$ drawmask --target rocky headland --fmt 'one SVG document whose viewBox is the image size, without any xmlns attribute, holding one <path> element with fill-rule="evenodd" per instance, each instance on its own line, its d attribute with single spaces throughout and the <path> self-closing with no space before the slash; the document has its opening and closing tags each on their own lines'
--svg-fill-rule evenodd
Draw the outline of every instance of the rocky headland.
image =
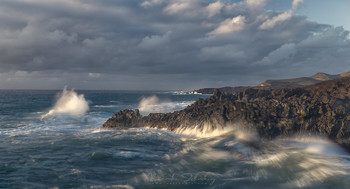
<svg viewBox="0 0 350 189">
<path fill-rule="evenodd" d="M 171 113 L 152 113 L 147 116 L 141 116 L 138 110 L 124 110 L 117 113 L 103 124 L 103 128 L 138 127 L 165 128 L 169 130 L 174 131 L 179 128 L 188 128 L 205 129 L 208 125 L 214 130 L 218 127 L 240 123 L 241 127 L 254 128 L 262 139 L 272 139 L 279 136 L 288 136 L 296 134 L 319 134 L 327 137 L 344 147 L 350 152 L 350 77 L 343 77 L 337 79 L 331 80 L 308 86 L 296 88 L 270 89 L 264 89 L 248 88 L 243 91 L 234 94 L 230 93 L 223 93 L 218 90 L 210 97 L 206 99 L 199 99 L 191 105 L 182 110 Z"/>
</svg>

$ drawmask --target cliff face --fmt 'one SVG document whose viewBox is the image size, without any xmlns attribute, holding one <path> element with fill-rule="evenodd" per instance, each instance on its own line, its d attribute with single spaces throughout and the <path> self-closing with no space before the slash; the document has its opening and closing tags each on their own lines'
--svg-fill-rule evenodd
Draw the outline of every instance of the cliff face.
<svg viewBox="0 0 350 189">
<path fill-rule="evenodd" d="M 322 134 L 327 136 L 334 141 L 344 146 L 350 151 L 350 77 L 327 81 L 314 85 L 302 88 L 269 90 L 249 89 L 237 94 L 226 94 L 218 91 L 212 96 L 206 99 L 200 99 L 183 110 L 170 113 L 154 113 L 144 117 L 141 117 L 138 110 L 125 110 L 116 114 L 102 125 L 105 128 L 128 127 L 139 127 L 166 128 L 170 130 L 175 130 L 179 128 L 193 128 L 204 129 L 204 126 L 209 125 L 214 129 L 223 126 L 231 124 L 240 123 L 244 127 L 250 127 L 255 128 L 261 137 L 271 139 L 280 135 L 289 135 L 298 133 L 305 134 L 311 133 L 316 134 Z"/>
</svg>

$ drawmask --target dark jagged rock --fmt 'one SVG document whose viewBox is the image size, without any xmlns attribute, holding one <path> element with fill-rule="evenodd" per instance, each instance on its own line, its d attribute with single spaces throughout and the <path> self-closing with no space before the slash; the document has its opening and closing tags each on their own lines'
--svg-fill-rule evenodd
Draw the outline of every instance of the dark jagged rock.
<svg viewBox="0 0 350 189">
<path fill-rule="evenodd" d="M 204 128 L 205 125 L 209 125 L 214 129 L 219 126 L 223 126 L 239 122 L 244 127 L 250 127 L 255 128 L 261 137 L 271 139 L 281 135 L 286 136 L 294 134 L 321 134 L 326 136 L 343 146 L 350 151 L 350 77 L 327 81 L 314 85 L 301 88 L 291 88 L 271 90 L 262 90 L 250 88 L 237 94 L 227 94 L 216 90 L 213 96 L 206 99 L 200 99 L 183 110 L 170 113 L 154 113 L 144 117 L 140 116 L 139 111 L 124 110 L 116 114 L 103 125 L 104 128 L 129 127 L 139 127 L 143 126 L 155 128 L 166 128 L 170 130 L 174 130 L 181 127 L 186 128 Z"/>
<path fill-rule="evenodd" d="M 114 127 L 138 127 L 142 126 L 140 120 L 141 120 L 141 116 L 138 109 L 134 110 L 125 110 L 121 111 L 116 114 L 113 115 L 113 117 L 106 121 L 103 125 L 103 127 L 107 128 Z"/>
</svg>

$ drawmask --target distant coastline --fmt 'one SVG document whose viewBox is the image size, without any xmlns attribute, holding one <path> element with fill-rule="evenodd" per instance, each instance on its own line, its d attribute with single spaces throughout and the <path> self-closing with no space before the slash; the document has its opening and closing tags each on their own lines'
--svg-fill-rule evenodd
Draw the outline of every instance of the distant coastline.
<svg viewBox="0 0 350 189">
<path fill-rule="evenodd" d="M 219 90 L 215 90 L 214 95 L 206 99 L 200 99 L 183 110 L 170 113 L 152 113 L 147 116 L 141 116 L 138 110 L 124 110 L 117 113 L 103 124 L 103 128 L 149 127 L 153 128 L 166 129 L 173 131 L 178 131 L 182 129 L 196 129 L 201 132 L 208 131 L 208 125 L 210 131 L 222 128 L 239 123 L 240 126 L 246 129 L 255 129 L 261 138 L 272 139 L 279 136 L 289 136 L 297 134 L 308 134 L 322 135 L 327 137 L 350 151 L 350 77 L 344 77 L 338 78 L 303 87 L 275 89 L 267 88 L 262 89 L 258 88 L 247 88 L 243 92 L 233 93 L 226 93 Z"/>
<path fill-rule="evenodd" d="M 320 72 L 312 76 L 308 77 L 293 78 L 289 79 L 271 80 L 267 80 L 264 82 L 256 86 L 247 86 L 229 87 L 231 86 L 216 88 L 207 88 L 197 89 L 188 93 L 192 94 L 213 94 L 216 89 L 222 92 L 227 93 L 231 93 L 235 94 L 243 91 L 250 88 L 257 89 L 275 89 L 290 88 L 303 87 L 319 83 L 321 82 L 344 77 L 350 76 L 350 71 L 344 73 L 333 75 L 325 73 Z"/>
</svg>

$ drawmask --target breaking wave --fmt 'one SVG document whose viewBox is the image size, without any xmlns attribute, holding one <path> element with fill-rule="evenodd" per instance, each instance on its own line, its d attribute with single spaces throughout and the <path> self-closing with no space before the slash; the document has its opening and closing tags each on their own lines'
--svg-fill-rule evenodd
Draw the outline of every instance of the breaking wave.
<svg viewBox="0 0 350 189">
<path fill-rule="evenodd" d="M 57 100 L 54 106 L 45 114 L 41 116 L 41 119 L 58 115 L 68 115 L 77 116 L 85 114 L 89 109 L 89 105 L 85 98 L 83 94 L 78 94 L 73 90 L 75 89 L 69 90 L 67 90 L 65 86 L 62 92 L 57 95 Z"/>
<path fill-rule="evenodd" d="M 214 126 L 210 124 L 204 124 L 203 126 L 199 126 L 189 127 L 183 126 L 178 128 L 173 131 L 178 134 L 179 134 L 192 136 L 202 138 L 212 137 L 219 136 L 233 131 L 236 129 L 232 126 L 228 126 L 224 127 L 220 126 Z"/>
<path fill-rule="evenodd" d="M 204 188 L 315 188 L 326 188 L 322 186 L 337 186 L 334 188 L 347 188 L 350 183 L 347 179 L 349 176 L 350 170 L 349 155 L 336 145 L 327 139 L 313 136 L 309 136 L 306 138 L 295 137 L 265 141 L 255 138 L 256 133 L 236 128 L 237 130 L 218 136 L 186 141 L 180 150 L 164 155 L 164 159 L 169 163 L 141 175 L 134 180 L 139 184 L 158 183 L 165 185 L 171 184 L 176 186 L 173 188 L 192 188 L 186 186 L 201 186 Z"/>
<path fill-rule="evenodd" d="M 143 115 L 147 115 L 150 113 L 165 113 L 174 111 L 182 109 L 193 103 L 193 101 L 173 102 L 172 102 L 169 100 L 162 100 L 160 99 L 156 96 L 152 96 L 150 97 L 146 97 L 141 99 L 138 109 L 139 109 L 141 114 Z"/>
</svg>

